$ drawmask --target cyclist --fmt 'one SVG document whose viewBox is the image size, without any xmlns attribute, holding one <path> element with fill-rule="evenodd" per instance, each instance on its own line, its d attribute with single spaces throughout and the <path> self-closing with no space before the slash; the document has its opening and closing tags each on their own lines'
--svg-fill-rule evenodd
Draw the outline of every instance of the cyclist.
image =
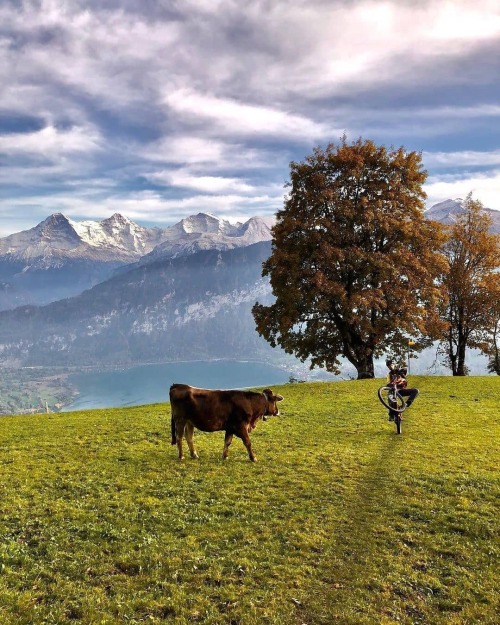
<svg viewBox="0 0 500 625">
<path fill-rule="evenodd" d="M 406 404 L 408 408 L 411 405 L 419 393 L 418 389 L 414 388 L 408 388 L 408 383 L 406 378 L 407 372 L 407 367 L 403 365 L 404 366 L 397 367 L 393 361 L 387 360 L 386 364 L 389 369 L 387 379 L 388 385 L 396 385 L 399 394 L 403 397 L 408 397 Z M 394 410 L 389 410 L 389 421 L 394 421 L 395 417 L 398 413 Z"/>
</svg>

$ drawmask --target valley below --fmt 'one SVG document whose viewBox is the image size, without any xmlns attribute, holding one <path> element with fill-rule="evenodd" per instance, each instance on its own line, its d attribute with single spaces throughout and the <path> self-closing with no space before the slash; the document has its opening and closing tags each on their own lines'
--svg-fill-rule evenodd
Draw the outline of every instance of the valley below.
<svg viewBox="0 0 500 625">
<path fill-rule="evenodd" d="M 15 414 L 30 414 L 60 411 L 65 406 L 71 403 L 77 394 L 77 388 L 69 382 L 69 372 L 51 368 L 2 368 L 0 370 L 0 416 Z"/>
</svg>

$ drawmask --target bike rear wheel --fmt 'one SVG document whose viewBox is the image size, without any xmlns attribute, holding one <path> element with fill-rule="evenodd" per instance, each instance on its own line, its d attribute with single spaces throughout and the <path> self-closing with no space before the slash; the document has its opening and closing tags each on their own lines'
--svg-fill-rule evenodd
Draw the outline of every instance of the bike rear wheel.
<svg viewBox="0 0 500 625">
<path fill-rule="evenodd" d="M 398 413 L 395 417 L 394 421 L 395 419 L 396 430 L 397 434 L 401 434 L 402 432 L 402 420 L 401 413 Z"/>
<path fill-rule="evenodd" d="M 402 413 L 406 408 L 406 403 L 404 399 L 397 390 L 390 386 L 383 386 L 378 389 L 378 396 L 380 401 L 387 409 L 392 410 L 397 413 Z"/>
</svg>

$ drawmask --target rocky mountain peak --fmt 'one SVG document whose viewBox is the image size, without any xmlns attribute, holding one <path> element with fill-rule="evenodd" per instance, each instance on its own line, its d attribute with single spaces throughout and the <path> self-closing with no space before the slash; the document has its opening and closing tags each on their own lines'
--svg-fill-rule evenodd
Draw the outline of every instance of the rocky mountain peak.
<svg viewBox="0 0 500 625">
<path fill-rule="evenodd" d="M 272 240 L 272 235 L 271 230 L 274 221 L 273 218 L 265 218 L 256 216 L 251 218 L 239 227 L 238 236 L 245 236 L 250 240 L 251 238 L 255 242 L 267 240 Z"/>
<path fill-rule="evenodd" d="M 80 243 L 80 239 L 70 219 L 69 219 L 61 213 L 56 213 L 51 215 L 34 228 L 24 233 L 19 233 L 18 235 L 12 235 L 14 244 L 17 242 L 23 247 L 37 246 L 40 252 L 46 248 L 62 249 L 66 250 L 75 247 Z M 25 233 L 28 237 L 22 237 Z"/>
<path fill-rule="evenodd" d="M 129 219 L 118 213 L 115 213 L 110 217 L 101 221 L 101 222 L 96 223 L 96 227 L 104 231 L 113 237 L 125 233 L 145 231 L 145 229 L 133 222 Z"/>
<path fill-rule="evenodd" d="M 454 199 L 448 199 L 434 205 L 425 212 L 425 218 L 433 220 L 448 225 L 455 223 L 460 214 L 464 213 L 464 201 L 461 197 Z M 500 233 L 500 211 L 488 208 L 484 208 L 484 212 L 490 216 L 492 221 L 491 232 L 496 233 Z"/>
<path fill-rule="evenodd" d="M 99 223 L 103 226 L 108 226 L 121 228 L 125 227 L 130 226 L 140 227 L 128 218 L 124 216 L 119 213 L 115 213 L 110 217 L 103 220 Z"/>
<path fill-rule="evenodd" d="M 176 225 L 177 229 L 181 230 L 186 234 L 222 234 L 231 235 L 236 231 L 237 227 L 232 225 L 229 221 L 220 219 L 211 214 L 201 212 L 195 215 L 183 219 Z"/>
<path fill-rule="evenodd" d="M 69 224 L 69 220 L 66 216 L 59 212 L 53 214 L 48 217 L 38 225 L 52 225 L 65 224 Z"/>
<path fill-rule="evenodd" d="M 445 200 L 434 205 L 425 212 L 426 217 L 437 221 L 441 221 L 454 215 L 455 216 L 459 214 L 463 211 L 463 199 L 459 198 L 454 200 L 452 199 Z"/>
<path fill-rule="evenodd" d="M 66 216 L 61 213 L 54 213 L 48 217 L 34 228 L 39 230 L 41 233 L 46 234 L 66 232 L 66 233 L 71 232 L 76 234 L 72 225 L 72 223 Z"/>
</svg>

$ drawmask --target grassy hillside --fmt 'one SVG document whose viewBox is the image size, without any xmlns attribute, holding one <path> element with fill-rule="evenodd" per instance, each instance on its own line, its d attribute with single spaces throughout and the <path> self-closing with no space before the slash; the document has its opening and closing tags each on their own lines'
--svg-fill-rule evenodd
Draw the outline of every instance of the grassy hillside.
<svg viewBox="0 0 500 625">
<path fill-rule="evenodd" d="M 417 401 L 405 414 L 402 436 L 397 436 L 376 396 L 378 380 L 282 386 L 282 415 L 259 425 L 251 436 L 259 463 L 250 463 L 241 441 L 235 439 L 227 462 L 220 460 L 224 434 L 195 434 L 200 460 L 179 462 L 170 441 L 168 405 L 0 419 L 0 621 L 3 625 L 160 623 L 230 625 L 431 624 L 497 624 L 499 544 L 498 540 L 500 381 L 496 378 L 411 378 L 422 391 Z"/>
</svg>

